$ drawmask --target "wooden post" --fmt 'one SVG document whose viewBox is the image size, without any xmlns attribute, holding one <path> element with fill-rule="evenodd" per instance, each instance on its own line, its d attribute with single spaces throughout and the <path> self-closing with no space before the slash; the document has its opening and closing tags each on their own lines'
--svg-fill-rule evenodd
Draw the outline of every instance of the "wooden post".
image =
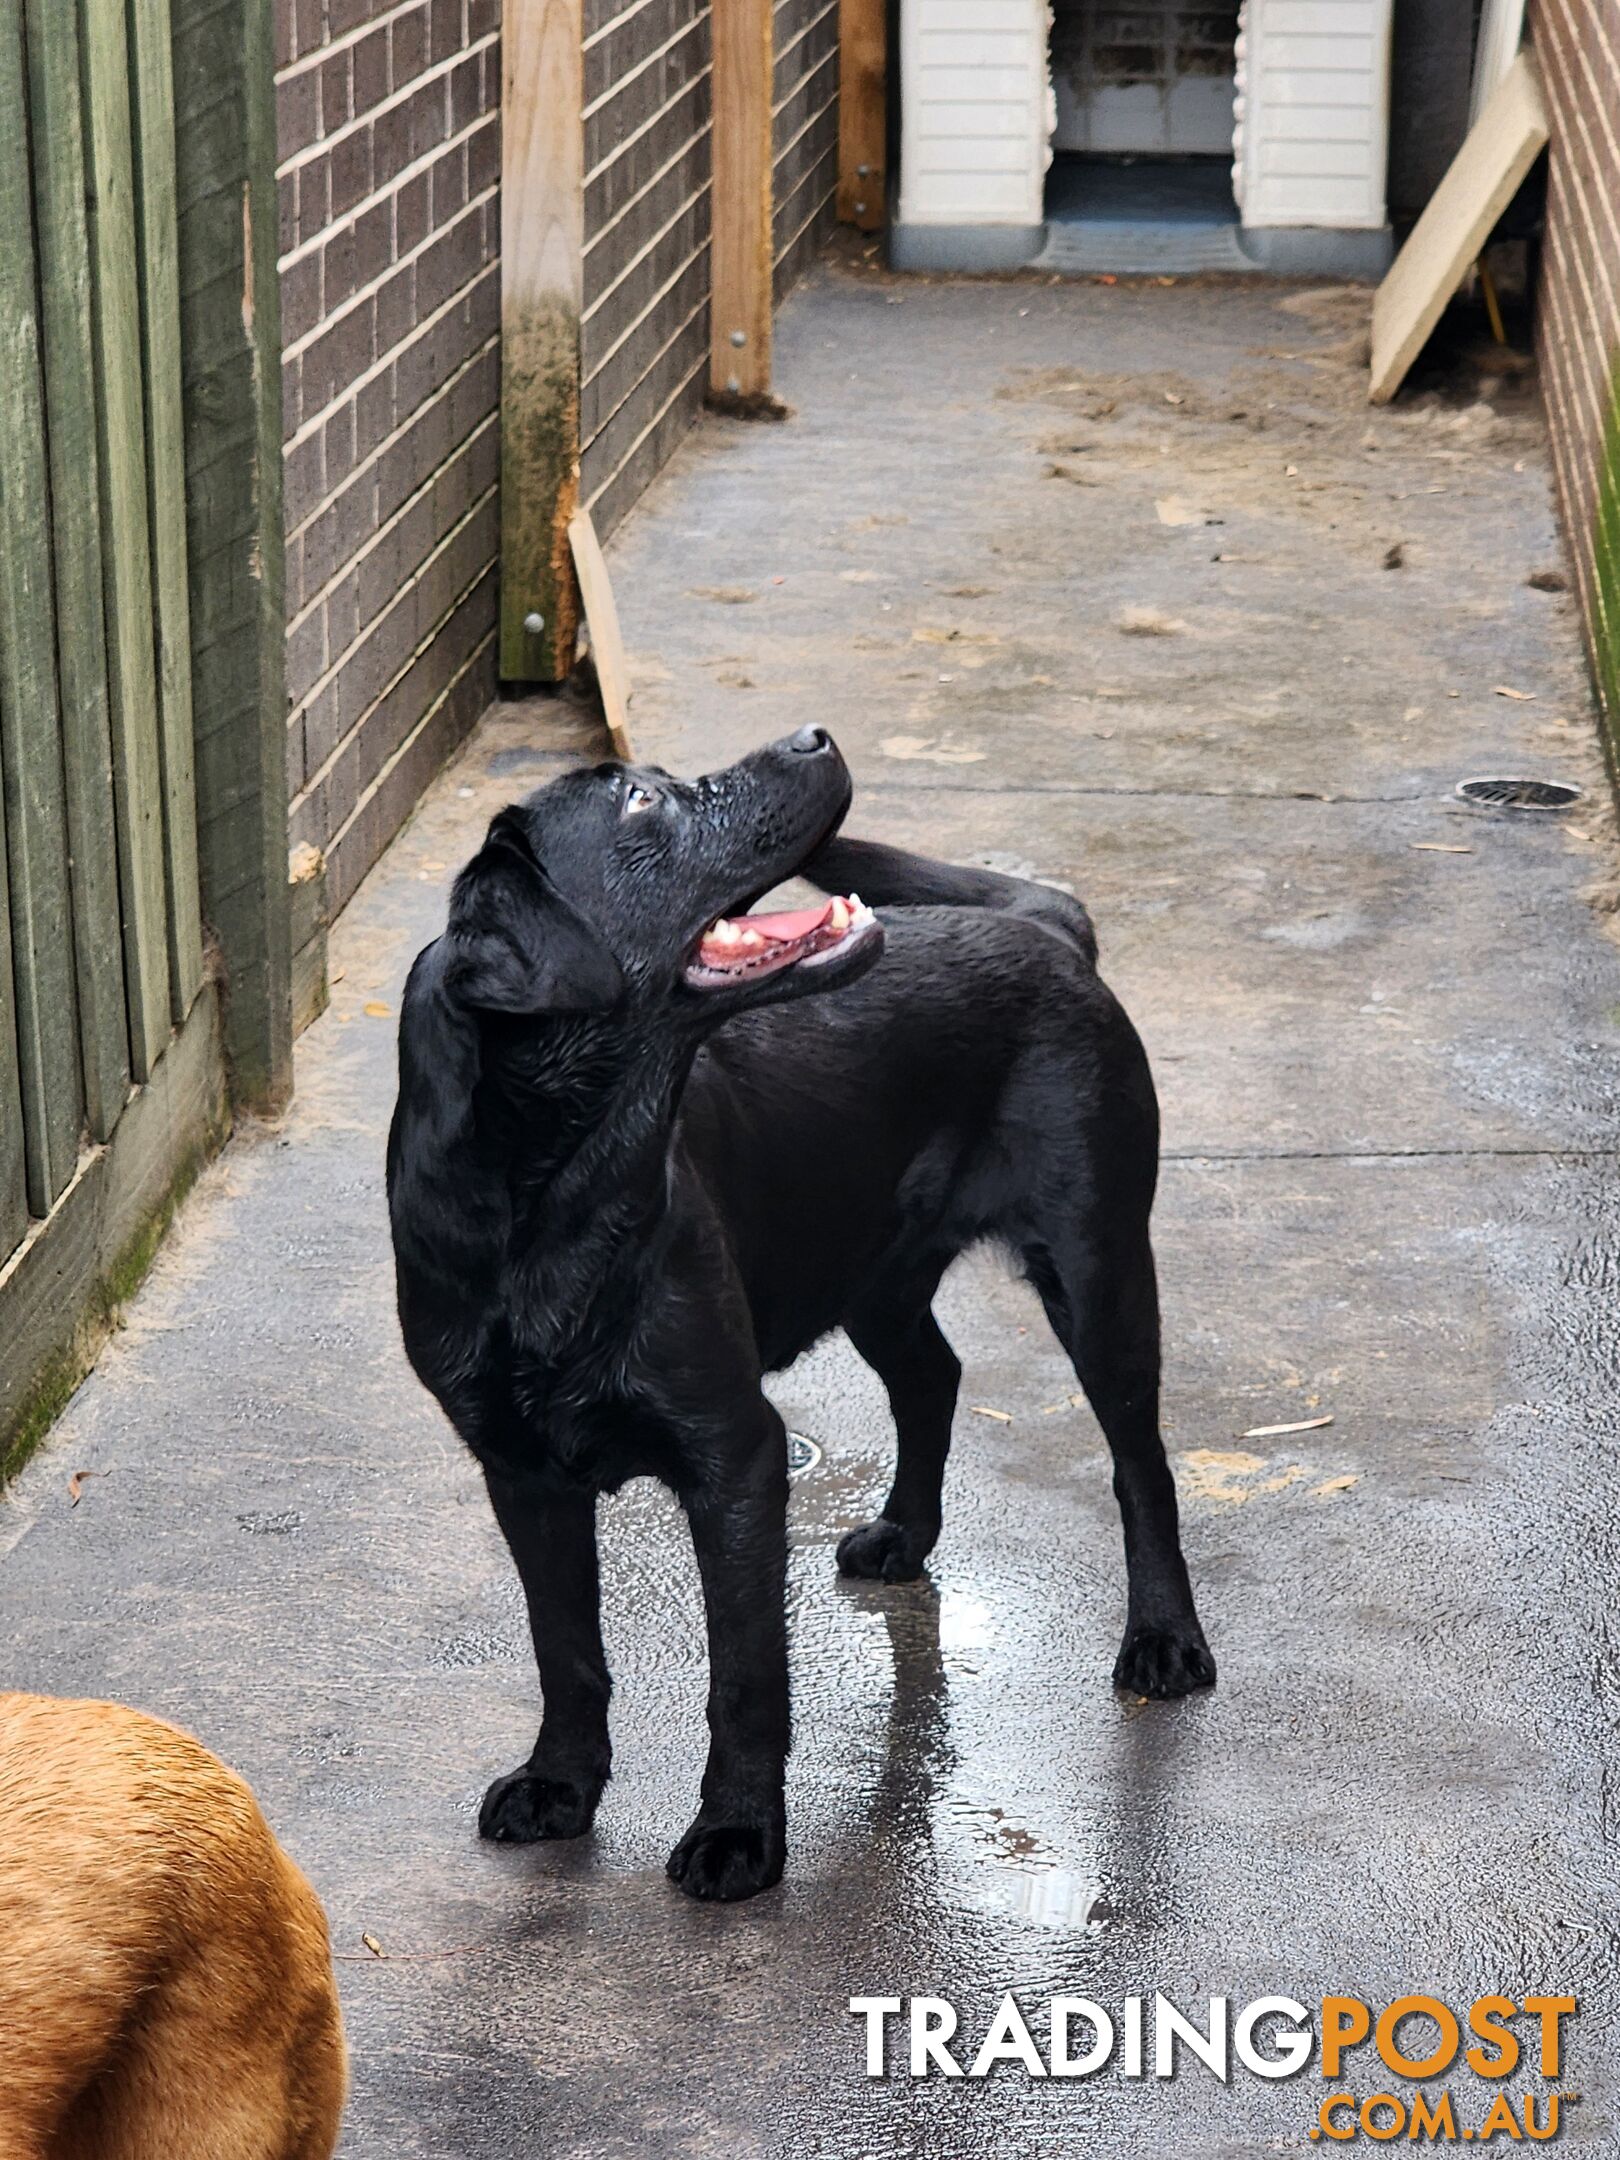
<svg viewBox="0 0 1620 2160">
<path fill-rule="evenodd" d="M 273 22 L 269 0 L 171 0 L 191 666 L 198 849 L 203 911 L 227 975 L 223 1038 L 233 1104 L 269 1112 L 285 1103 L 292 1086 L 291 969 L 288 869 L 280 358 Z"/>
<path fill-rule="evenodd" d="M 578 630 L 578 598 L 567 532 L 579 490 L 580 356 L 583 250 L 583 17 L 581 0 L 506 0 L 503 16 L 502 194 L 501 565 L 500 674 L 507 681 L 555 681 L 567 675 L 574 662 Z"/>
<path fill-rule="evenodd" d="M 839 0 L 839 150 L 836 213 L 839 220 L 869 232 L 881 229 L 886 221 L 887 171 L 887 0 Z"/>
<path fill-rule="evenodd" d="M 773 0 L 713 0 L 713 134 L 710 396 L 721 405 L 746 405 L 770 399 L 772 362 L 773 206 L 772 79 L 773 67 Z"/>
</svg>

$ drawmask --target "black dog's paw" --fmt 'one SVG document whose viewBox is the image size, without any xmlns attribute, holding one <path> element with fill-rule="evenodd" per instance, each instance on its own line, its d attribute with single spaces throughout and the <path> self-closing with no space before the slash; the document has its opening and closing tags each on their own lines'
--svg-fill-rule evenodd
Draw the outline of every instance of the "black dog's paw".
<svg viewBox="0 0 1620 2160">
<path fill-rule="evenodd" d="M 670 1855 L 665 1870 L 686 1894 L 702 1901 L 736 1901 L 746 1899 L 781 1882 L 785 1861 L 785 1835 L 780 1821 L 759 1824 L 706 1822 L 701 1815 Z"/>
<path fill-rule="evenodd" d="M 880 1517 L 845 1534 L 835 1550 L 838 1569 L 845 1576 L 893 1583 L 917 1579 L 923 1572 L 927 1554 L 920 1537 L 886 1517 Z"/>
<path fill-rule="evenodd" d="M 1121 1692 L 1158 1699 L 1173 1698 L 1215 1684 L 1216 1665 L 1196 1618 L 1168 1625 L 1137 1623 L 1128 1628 L 1114 1669 L 1114 1686 Z"/>
<path fill-rule="evenodd" d="M 486 1793 L 479 1813 L 479 1836 L 490 1841 L 523 1843 L 580 1837 L 590 1830 L 600 1795 L 600 1785 L 565 1778 L 539 1775 L 528 1765 L 493 1782 Z"/>
</svg>

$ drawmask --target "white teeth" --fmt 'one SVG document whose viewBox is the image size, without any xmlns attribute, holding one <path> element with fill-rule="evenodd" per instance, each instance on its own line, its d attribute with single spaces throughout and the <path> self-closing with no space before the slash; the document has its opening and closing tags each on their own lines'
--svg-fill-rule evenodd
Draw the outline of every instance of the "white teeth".
<svg viewBox="0 0 1620 2160">
<path fill-rule="evenodd" d="M 851 920 L 851 910 L 842 897 L 836 897 L 832 900 L 828 921 L 829 927 L 841 937 L 847 929 Z"/>
</svg>

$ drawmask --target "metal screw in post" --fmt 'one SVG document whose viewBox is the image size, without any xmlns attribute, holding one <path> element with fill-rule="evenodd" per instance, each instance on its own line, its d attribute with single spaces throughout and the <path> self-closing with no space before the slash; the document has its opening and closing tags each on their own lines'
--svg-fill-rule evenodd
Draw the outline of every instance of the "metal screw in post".
<svg viewBox="0 0 1620 2160">
<path fill-rule="evenodd" d="M 861 164 L 857 166 L 857 177 L 864 179 L 869 177 L 871 169 L 869 165 L 865 164 Z"/>
<path fill-rule="evenodd" d="M 727 378 L 726 389 L 729 395 L 740 395 L 740 379 L 734 374 Z"/>
<path fill-rule="evenodd" d="M 532 637 L 537 637 L 543 633 L 545 626 L 545 620 L 542 614 L 537 611 L 531 611 L 523 618 L 523 628 L 526 634 Z"/>
<path fill-rule="evenodd" d="M 856 216 L 863 216 L 866 214 L 867 204 L 863 201 L 857 201 L 854 206 Z"/>
<path fill-rule="evenodd" d="M 730 333 L 730 342 L 732 346 L 739 349 L 745 346 L 747 341 L 746 333 L 739 329 Z"/>
</svg>

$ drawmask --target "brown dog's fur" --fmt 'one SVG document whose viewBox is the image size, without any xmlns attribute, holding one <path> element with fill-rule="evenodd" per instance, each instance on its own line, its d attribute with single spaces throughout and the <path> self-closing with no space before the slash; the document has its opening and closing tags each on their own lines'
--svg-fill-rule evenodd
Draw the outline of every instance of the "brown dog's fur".
<svg viewBox="0 0 1620 2160">
<path fill-rule="evenodd" d="M 0 1694 L 0 2160 L 330 2160 L 346 2088 L 345 2052 L 324 1913 L 311 1887 L 278 1845 L 247 1786 L 192 1737 L 118 1705 Z"/>
</svg>

